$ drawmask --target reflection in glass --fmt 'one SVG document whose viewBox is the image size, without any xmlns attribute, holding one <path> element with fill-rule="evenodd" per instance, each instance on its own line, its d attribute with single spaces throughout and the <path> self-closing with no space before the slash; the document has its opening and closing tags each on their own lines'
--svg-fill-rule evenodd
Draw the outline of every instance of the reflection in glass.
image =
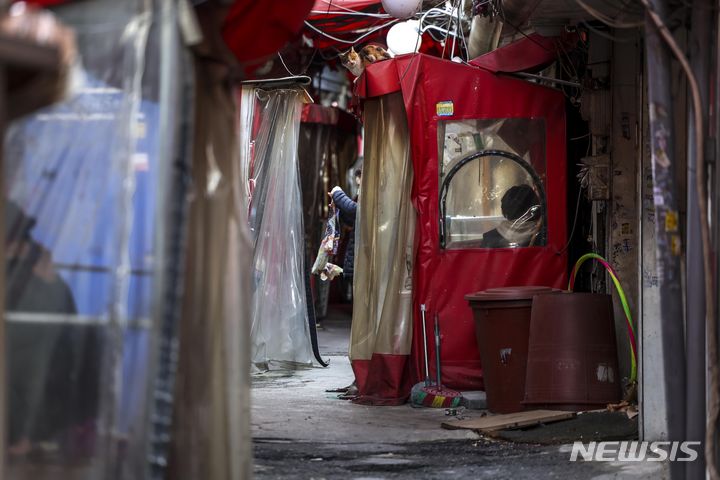
<svg viewBox="0 0 720 480">
<path fill-rule="evenodd" d="M 545 125 L 542 119 L 517 118 L 452 121 L 440 123 L 438 130 L 440 150 L 440 185 L 447 183 L 447 192 L 444 201 L 444 242 L 446 248 L 507 248 L 543 245 L 546 239 L 541 234 L 543 218 L 545 167 Z M 486 151 L 499 151 L 504 154 L 481 156 L 460 166 L 463 160 L 476 153 Z"/>
</svg>

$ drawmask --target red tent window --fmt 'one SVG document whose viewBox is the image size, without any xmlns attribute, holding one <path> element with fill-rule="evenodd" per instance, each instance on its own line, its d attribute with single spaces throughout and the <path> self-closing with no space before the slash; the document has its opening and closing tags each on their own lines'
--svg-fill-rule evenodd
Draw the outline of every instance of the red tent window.
<svg viewBox="0 0 720 480">
<path fill-rule="evenodd" d="M 449 249 L 542 246 L 546 241 L 546 221 L 543 214 L 546 202 L 544 190 L 545 164 L 545 124 L 543 119 L 510 118 L 506 119 L 478 119 L 438 122 L 439 168 L 441 245 Z"/>
</svg>

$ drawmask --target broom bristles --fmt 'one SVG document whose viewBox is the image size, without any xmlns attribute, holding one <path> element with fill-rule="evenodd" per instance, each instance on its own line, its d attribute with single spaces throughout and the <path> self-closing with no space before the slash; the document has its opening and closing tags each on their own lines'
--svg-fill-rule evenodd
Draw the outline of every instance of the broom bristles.
<svg viewBox="0 0 720 480">
<path fill-rule="evenodd" d="M 460 406 L 463 400 L 462 393 L 435 385 L 427 386 L 422 382 L 413 386 L 410 400 L 413 405 L 434 408 L 451 408 Z"/>
</svg>

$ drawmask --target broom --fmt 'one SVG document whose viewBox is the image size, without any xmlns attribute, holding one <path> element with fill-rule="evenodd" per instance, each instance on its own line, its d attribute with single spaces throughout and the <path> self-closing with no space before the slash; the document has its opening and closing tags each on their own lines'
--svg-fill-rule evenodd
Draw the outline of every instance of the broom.
<svg viewBox="0 0 720 480">
<path fill-rule="evenodd" d="M 463 402 L 463 398 L 460 392 L 443 387 L 441 373 L 440 348 L 440 341 L 439 318 L 437 314 L 435 316 L 435 325 L 434 325 L 436 356 L 436 363 L 437 383 L 434 385 L 430 385 L 427 349 L 427 345 L 424 309 L 422 304 L 421 309 L 423 320 L 423 332 L 425 343 L 425 356 L 426 376 L 425 385 L 421 383 L 414 386 L 411 392 L 411 404 L 414 406 L 421 406 L 437 408 L 449 408 L 461 406 Z"/>
<path fill-rule="evenodd" d="M 422 323 L 423 343 L 424 357 L 425 377 L 424 381 L 418 383 L 413 386 L 411 390 L 411 404 L 414 406 L 423 406 L 422 400 L 416 401 L 416 399 L 423 399 L 426 395 L 422 390 L 433 385 L 430 379 L 427 341 L 426 322 L 426 307 L 425 303 L 420 305 Z"/>
</svg>

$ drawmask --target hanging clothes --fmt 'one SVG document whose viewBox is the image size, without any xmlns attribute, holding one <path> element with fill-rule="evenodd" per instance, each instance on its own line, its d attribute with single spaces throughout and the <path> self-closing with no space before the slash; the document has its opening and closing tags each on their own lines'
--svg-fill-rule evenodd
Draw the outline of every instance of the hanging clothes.
<svg viewBox="0 0 720 480">
<path fill-rule="evenodd" d="M 323 281 L 332 280 L 337 276 L 343 273 L 343 269 L 329 262 L 337 253 L 340 237 L 339 228 L 339 213 L 333 204 L 331 204 L 322 242 L 318 250 L 318 254 L 312 269 L 312 274 L 319 275 Z"/>
</svg>

